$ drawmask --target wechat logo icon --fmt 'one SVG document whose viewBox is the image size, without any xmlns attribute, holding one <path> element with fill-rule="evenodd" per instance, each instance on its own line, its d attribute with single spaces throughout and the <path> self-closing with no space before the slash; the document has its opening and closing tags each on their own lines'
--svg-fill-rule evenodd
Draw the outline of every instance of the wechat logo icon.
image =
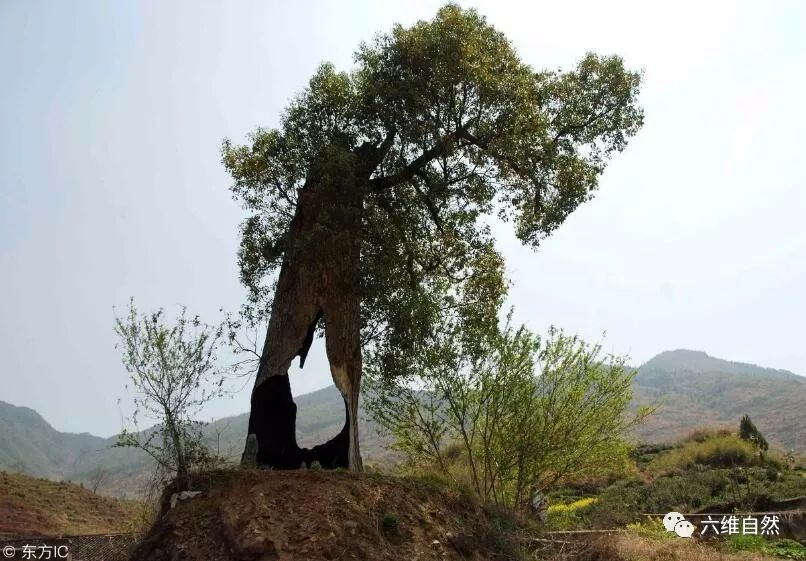
<svg viewBox="0 0 806 561">
<path fill-rule="evenodd" d="M 672 511 L 666 514 L 663 519 L 663 525 L 667 532 L 675 532 L 679 537 L 686 538 L 690 538 L 693 534 L 695 530 L 695 526 L 691 522 L 687 521 L 681 513 Z"/>
</svg>

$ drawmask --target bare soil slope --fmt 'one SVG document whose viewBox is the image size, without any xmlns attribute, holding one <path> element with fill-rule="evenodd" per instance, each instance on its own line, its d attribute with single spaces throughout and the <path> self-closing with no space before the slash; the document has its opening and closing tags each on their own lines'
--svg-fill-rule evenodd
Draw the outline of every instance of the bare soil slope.
<svg viewBox="0 0 806 561">
<path fill-rule="evenodd" d="M 202 560 L 239 561 L 360 559 L 364 560 L 469 559 L 493 559 L 507 557 L 521 526 L 512 519 L 482 508 L 472 498 L 432 482 L 366 474 L 359 476 L 346 473 L 311 471 L 288 472 L 252 470 L 208 473 L 196 480 L 201 496 L 181 501 L 172 510 L 168 503 L 173 490 L 170 486 L 164 496 L 164 511 L 133 556 L 133 561 Z"/>
<path fill-rule="evenodd" d="M 15 473 L 1 472 L 0 477 L 0 537 L 26 537 L 113 533 L 125 531 L 130 520 L 143 509 L 140 503 L 101 496 L 74 484 L 49 481 Z"/>
</svg>

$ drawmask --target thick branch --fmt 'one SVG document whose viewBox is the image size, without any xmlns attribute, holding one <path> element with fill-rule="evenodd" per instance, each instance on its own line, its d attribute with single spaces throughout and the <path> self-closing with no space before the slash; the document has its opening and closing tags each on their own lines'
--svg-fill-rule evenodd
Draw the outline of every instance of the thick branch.
<svg viewBox="0 0 806 561">
<path fill-rule="evenodd" d="M 451 133 L 443 137 L 438 143 L 427 150 L 408 164 L 401 170 L 390 176 L 377 177 L 370 181 L 371 190 L 378 191 L 393 187 L 410 180 L 422 169 L 429 163 L 444 153 L 448 147 L 456 138 L 455 133 Z"/>
</svg>

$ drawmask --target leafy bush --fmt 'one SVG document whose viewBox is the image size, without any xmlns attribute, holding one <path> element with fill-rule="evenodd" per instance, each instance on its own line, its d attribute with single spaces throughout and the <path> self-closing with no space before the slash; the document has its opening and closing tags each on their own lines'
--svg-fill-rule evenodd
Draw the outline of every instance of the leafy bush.
<svg viewBox="0 0 806 561">
<path fill-rule="evenodd" d="M 636 522 L 641 518 L 637 513 L 647 512 L 643 505 L 645 498 L 645 484 L 636 480 L 617 482 L 603 490 L 597 502 L 591 506 L 588 516 L 589 525 L 593 528 L 611 528 L 623 526 L 629 523 Z"/>
<path fill-rule="evenodd" d="M 448 478 L 467 483 L 486 501 L 527 511 L 536 492 L 544 493 L 568 479 L 589 480 L 625 470 L 627 448 L 622 437 L 651 411 L 643 408 L 633 415 L 626 412 L 632 396 L 631 382 L 636 373 L 625 367 L 626 358 L 606 355 L 602 348 L 552 328 L 544 339 L 523 328 L 515 329 L 508 321 L 504 329 L 491 332 L 470 328 L 446 334 L 431 354 L 422 354 L 421 363 L 411 364 L 406 377 L 390 380 L 385 371 L 367 366 L 364 390 L 364 406 L 378 424 L 394 438 L 394 447 L 406 454 L 413 464 L 427 464 L 442 471 Z"/>
<path fill-rule="evenodd" d="M 710 482 L 709 477 L 699 477 L 699 473 L 683 477 L 677 475 L 660 478 L 650 483 L 635 480 L 618 482 L 604 489 L 599 497 L 599 501 L 592 506 L 588 518 L 592 528 L 606 528 L 615 527 L 643 520 L 643 514 L 667 512 L 671 510 L 678 510 L 682 512 L 699 509 L 711 503 L 715 488 L 725 484 L 715 480 Z"/>
<path fill-rule="evenodd" d="M 629 450 L 629 457 L 638 465 L 643 466 L 649 463 L 660 454 L 668 451 L 674 448 L 672 445 L 666 444 L 641 444 Z"/>
<path fill-rule="evenodd" d="M 771 554 L 780 557 L 787 559 L 800 560 L 806 560 L 806 547 L 795 541 L 787 539 L 783 539 L 768 543 L 765 553 Z"/>
</svg>

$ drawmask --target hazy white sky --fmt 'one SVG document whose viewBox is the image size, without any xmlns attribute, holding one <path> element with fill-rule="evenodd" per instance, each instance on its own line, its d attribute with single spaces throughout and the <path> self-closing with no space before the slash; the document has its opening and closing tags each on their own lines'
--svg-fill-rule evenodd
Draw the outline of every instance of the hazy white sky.
<svg viewBox="0 0 806 561">
<path fill-rule="evenodd" d="M 257 125 L 275 125 L 280 111 L 323 59 L 348 69 L 356 44 L 393 25 L 432 17 L 441 1 L 251 2 L 47 2 L 0 0 L 0 400 L 35 408 L 58 429 L 107 435 L 119 430 L 127 399 L 113 325 L 113 306 L 123 307 L 132 294 L 143 308 L 187 306 L 213 320 L 220 305 L 235 311 L 243 299 L 235 260 L 241 211 L 231 199 L 218 151 L 223 136 L 238 141 Z M 518 319 L 539 330 L 554 324 L 595 339 L 607 330 L 606 348 L 642 362 L 665 349 L 694 348 L 725 358 L 806 373 L 806 169 L 803 157 L 806 116 L 802 101 L 806 87 L 806 4 L 799 2 L 496 2 L 470 2 L 511 38 L 523 58 L 535 67 L 569 67 L 589 50 L 622 55 L 630 67 L 644 69 L 646 126 L 605 172 L 598 197 L 578 210 L 538 252 L 525 249 L 505 230 L 500 238 L 514 285 L 510 296 Z M 320 354 L 291 379 L 295 393 L 304 393 L 331 383 Z M 247 411 L 250 383 L 244 392 L 209 409 L 211 417 Z"/>
</svg>

